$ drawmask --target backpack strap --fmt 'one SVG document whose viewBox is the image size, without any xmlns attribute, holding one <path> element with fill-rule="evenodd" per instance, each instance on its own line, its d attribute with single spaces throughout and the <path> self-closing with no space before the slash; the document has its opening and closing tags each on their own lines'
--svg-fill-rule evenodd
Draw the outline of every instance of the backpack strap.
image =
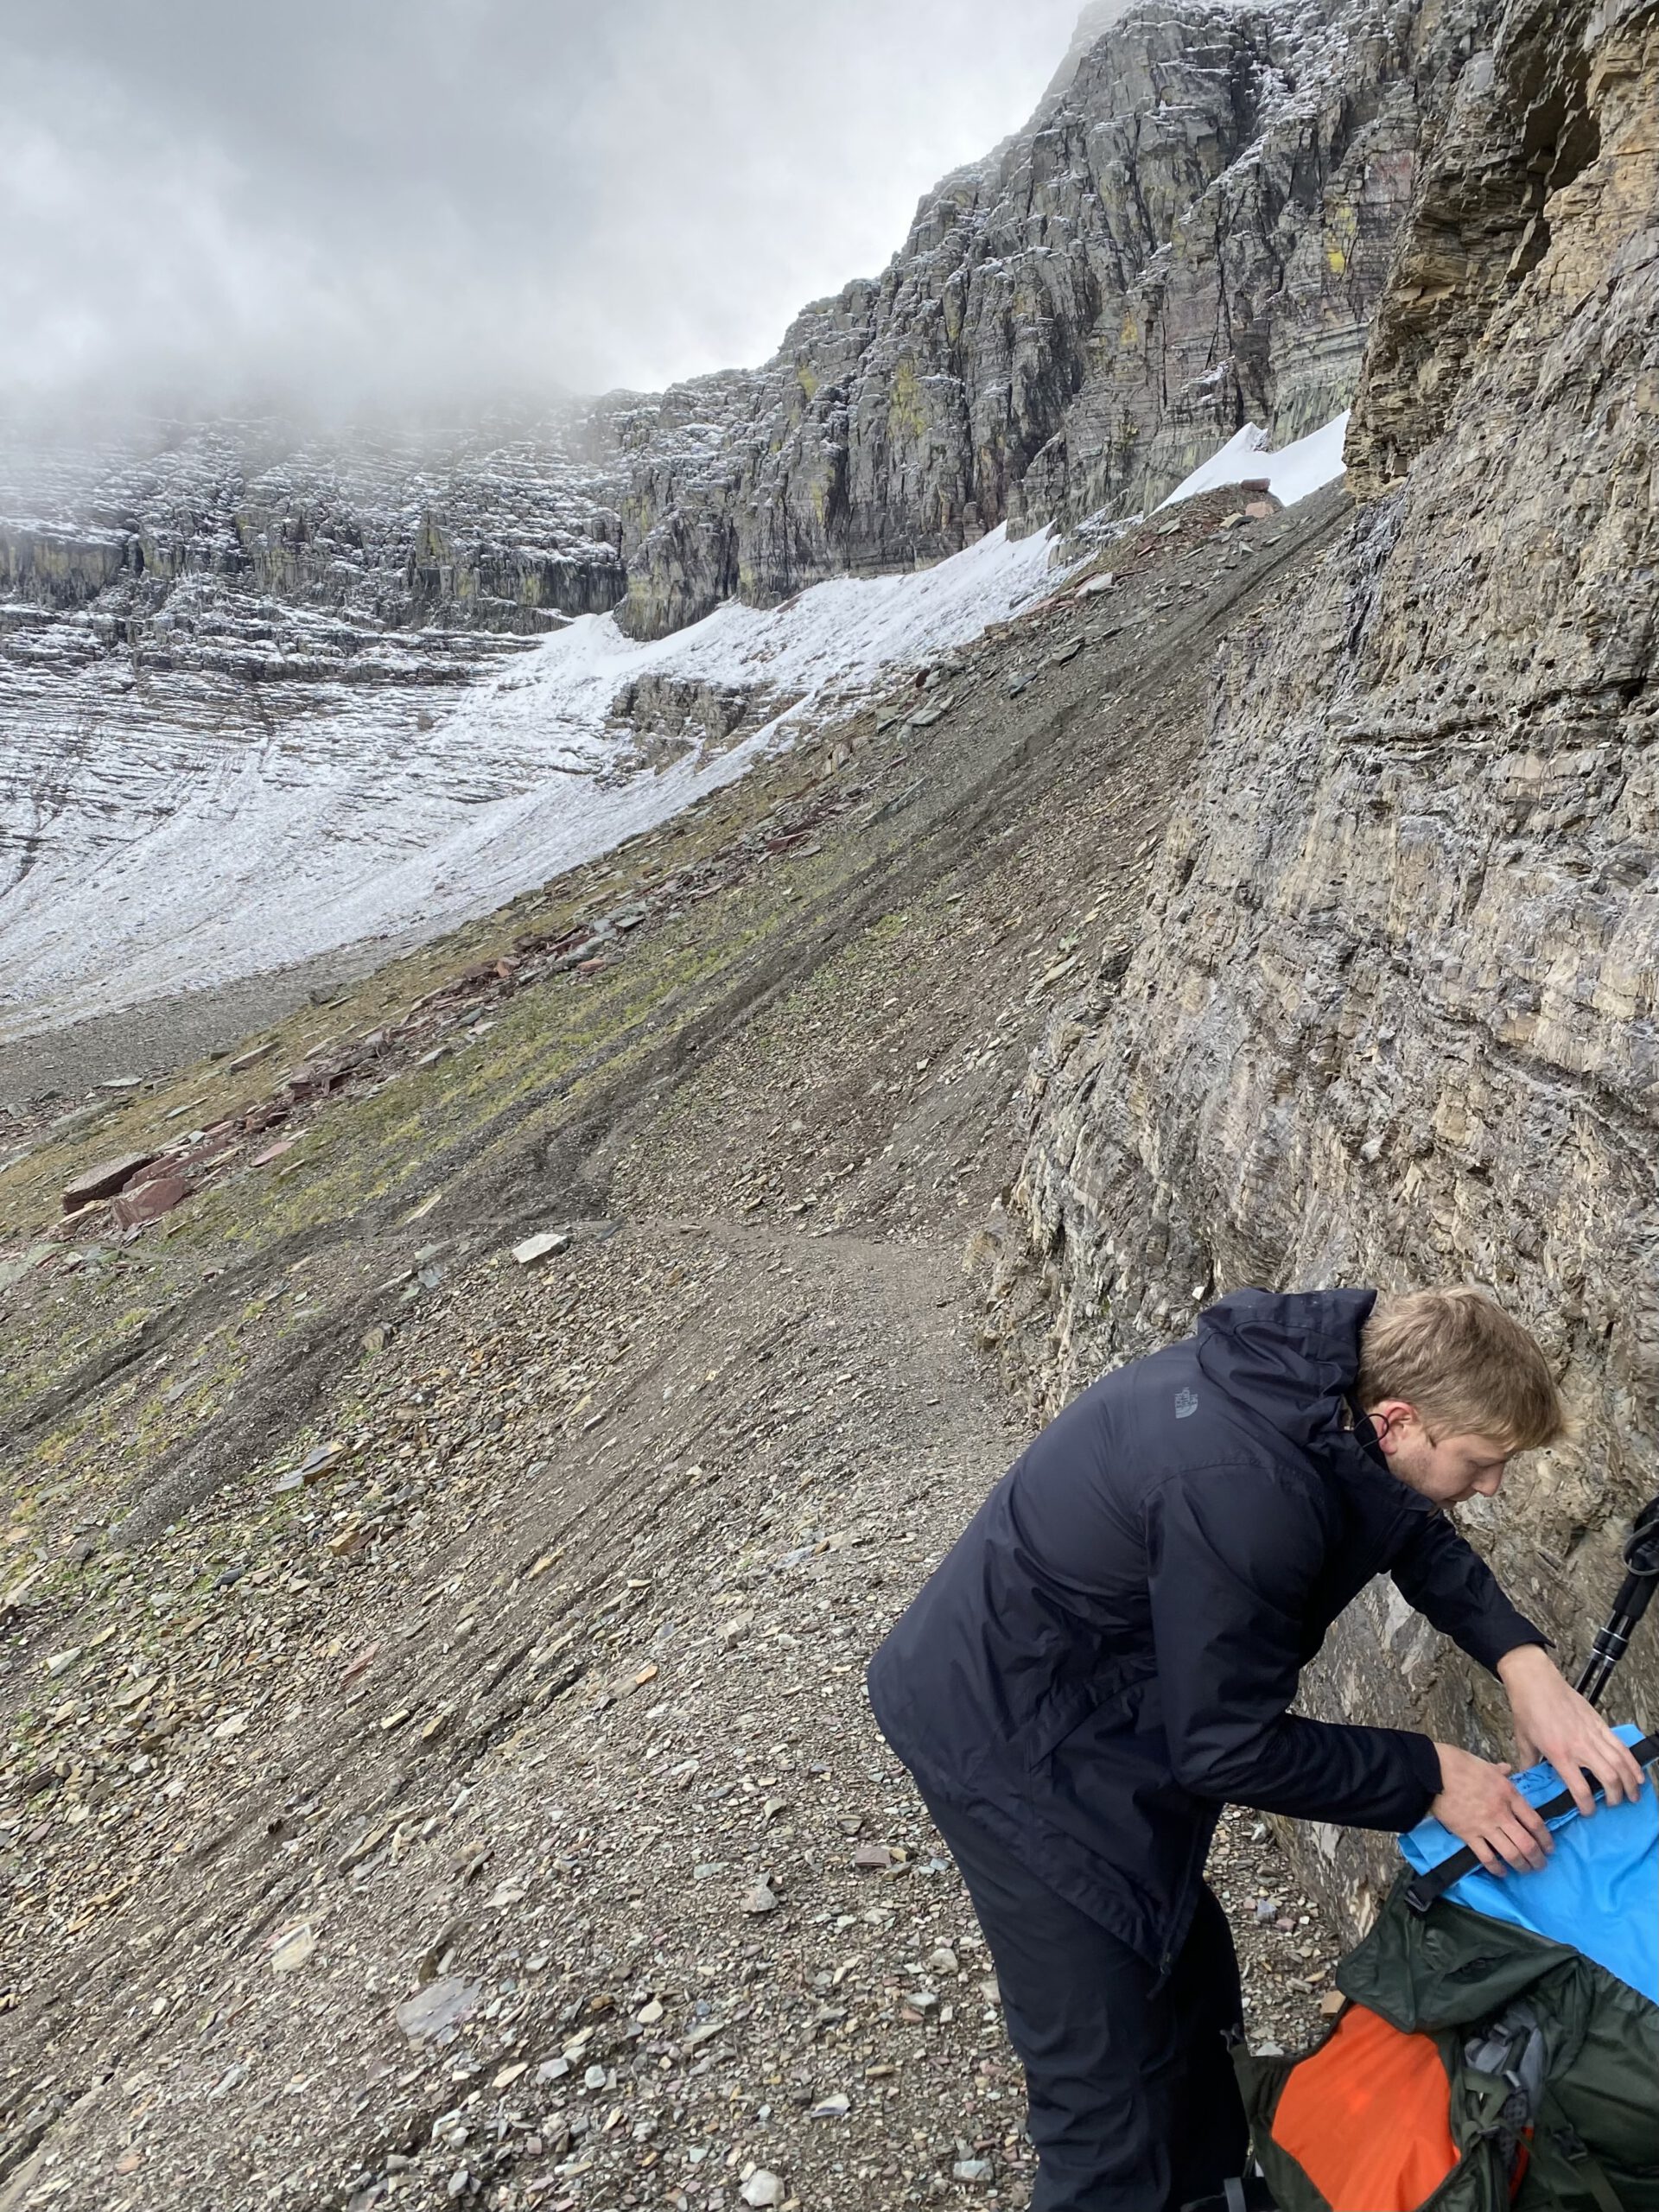
<svg viewBox="0 0 1659 2212">
<path fill-rule="evenodd" d="M 1539 2102 L 1539 2132 L 1547 2133 L 1557 2151 L 1569 2164 L 1575 2180 L 1594 2198 L 1599 2212 L 1626 2212 L 1601 2166 L 1560 2108 L 1551 2087 L 1544 2087 Z"/>
<path fill-rule="evenodd" d="M 1481 1862 L 1471 1848 L 1463 1847 L 1433 1868 L 1415 1877 L 1405 1891 L 1410 1910 L 1421 1916 L 1432 1904 L 1459 1880 L 1480 1866 Z M 1577 1810 L 1572 1793 L 1565 1789 L 1533 1808 L 1548 1821 Z M 1629 1747 L 1640 1766 L 1659 1763 L 1659 1733 L 1650 1733 Z M 1581 1770 L 1595 1796 L 1601 1796 L 1601 1783 L 1586 1770 Z"/>
</svg>

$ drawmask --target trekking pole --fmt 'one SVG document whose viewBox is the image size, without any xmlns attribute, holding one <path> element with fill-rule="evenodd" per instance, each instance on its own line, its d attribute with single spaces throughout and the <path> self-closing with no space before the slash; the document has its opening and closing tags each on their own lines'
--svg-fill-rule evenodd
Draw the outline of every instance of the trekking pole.
<svg viewBox="0 0 1659 2212">
<path fill-rule="evenodd" d="M 1656 1497 L 1637 1516 L 1621 1554 L 1626 1573 L 1607 1623 L 1599 1630 L 1575 1687 L 1592 1704 L 1597 1704 L 1659 1586 L 1659 1497 Z M 1430 1871 L 1417 1877 L 1407 1888 L 1407 1900 L 1412 1910 L 1420 1914 L 1481 1863 L 1473 1851 L 1465 1847 Z M 1535 1808 L 1547 1821 L 1574 1809 L 1572 1793 L 1565 1789 Z M 1631 1746 L 1632 1755 L 1643 1767 L 1659 1760 L 1659 1734 L 1649 1734 Z M 1581 1771 L 1598 1795 L 1601 1787 L 1586 1769 Z"/>
<path fill-rule="evenodd" d="M 1607 1624 L 1597 1632 L 1591 1654 L 1574 1687 L 1593 1704 L 1597 1703 L 1659 1586 L 1659 1497 L 1656 1497 L 1637 1516 L 1622 1555 L 1627 1572 Z"/>
</svg>

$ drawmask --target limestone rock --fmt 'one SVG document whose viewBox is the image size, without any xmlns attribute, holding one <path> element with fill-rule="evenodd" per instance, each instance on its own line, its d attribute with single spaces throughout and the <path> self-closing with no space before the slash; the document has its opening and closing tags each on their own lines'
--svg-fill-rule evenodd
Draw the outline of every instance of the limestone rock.
<svg viewBox="0 0 1659 2212">
<path fill-rule="evenodd" d="M 1249 418 L 1288 440 L 1329 419 L 1347 403 L 1410 192 L 1418 134 L 1478 15 L 1469 3 L 1438 12 L 1401 4 L 1361 17 L 1338 0 L 1278 14 L 1158 3 L 1112 24 L 1093 10 L 1032 124 L 988 159 L 954 173 L 923 200 L 904 247 L 883 274 L 804 309 L 766 365 L 676 386 L 653 404 L 623 505 L 626 626 L 643 637 L 672 631 L 733 594 L 766 604 L 839 569 L 864 573 L 937 560 L 1007 519 L 1018 528 L 1147 506 Z"/>
<path fill-rule="evenodd" d="M 518 1265 L 525 1267 L 532 1266 L 549 1257 L 557 1255 L 569 1248 L 570 1237 L 566 1231 L 546 1231 L 536 1234 L 512 1247 L 512 1257 Z"/>
<path fill-rule="evenodd" d="M 1204 775 L 1171 824 L 1141 947 L 1103 1017 L 1056 1025 L 1027 1087 L 1032 1137 L 1017 1195 L 1033 1249 L 1051 1285 L 1050 1398 L 1186 1329 L 1200 1303 L 1240 1284 L 1480 1282 L 1535 1332 L 1561 1370 L 1577 1434 L 1512 1471 L 1501 1499 L 1465 1509 L 1468 1533 L 1575 1669 L 1617 1587 L 1620 1533 L 1659 1483 L 1659 1202 L 1648 1169 L 1659 1136 L 1659 813 L 1654 591 L 1659 526 L 1649 487 L 1659 427 L 1659 270 L 1649 248 L 1659 173 L 1659 27 L 1650 9 L 1577 5 L 1553 16 L 1513 6 L 1466 72 L 1382 306 L 1351 437 L 1351 467 L 1375 496 L 1287 622 L 1235 646 L 1220 676 Z M 1306 1691 L 1312 1708 L 1505 1748 L 1502 1694 L 1379 1585 L 1340 1624 Z M 1392 1855 L 1348 1833 L 1303 1854 L 1307 1873 L 1351 1924 L 1363 1919 Z M 1612 1704 L 1635 1713 L 1659 1698 L 1659 1644 L 1634 1645 Z"/>
<path fill-rule="evenodd" d="M 480 2002 L 480 1992 L 458 1976 L 448 1975 L 435 1980 L 397 2005 L 394 2012 L 398 2026 L 411 2041 L 449 2041 L 461 2023 L 469 2016 Z"/>
</svg>

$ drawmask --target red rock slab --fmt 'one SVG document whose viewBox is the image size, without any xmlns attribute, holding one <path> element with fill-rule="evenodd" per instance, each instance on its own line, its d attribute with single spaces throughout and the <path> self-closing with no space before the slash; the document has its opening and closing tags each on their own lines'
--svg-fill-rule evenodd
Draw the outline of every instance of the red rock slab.
<svg viewBox="0 0 1659 2212">
<path fill-rule="evenodd" d="M 157 1218 L 173 1209 L 189 1194 L 192 1186 L 180 1176 L 156 1178 L 134 1188 L 130 1193 L 117 1199 L 111 1210 L 111 1225 L 130 1228 Z"/>
<path fill-rule="evenodd" d="M 106 1161 L 82 1173 L 64 1187 L 62 1193 L 63 1211 L 67 1214 L 100 1199 L 114 1197 L 158 1156 L 151 1152 L 127 1156 Z"/>
<path fill-rule="evenodd" d="M 346 1687 L 364 1673 L 372 1664 L 380 1650 L 380 1643 L 377 1641 L 369 1644 L 353 1659 L 343 1671 L 340 1678 L 340 1687 Z"/>
<path fill-rule="evenodd" d="M 184 1154 L 188 1147 L 177 1146 L 162 1152 L 137 1172 L 124 1187 L 123 1195 L 130 1195 L 137 1188 L 151 1181 L 180 1173 Z"/>
</svg>

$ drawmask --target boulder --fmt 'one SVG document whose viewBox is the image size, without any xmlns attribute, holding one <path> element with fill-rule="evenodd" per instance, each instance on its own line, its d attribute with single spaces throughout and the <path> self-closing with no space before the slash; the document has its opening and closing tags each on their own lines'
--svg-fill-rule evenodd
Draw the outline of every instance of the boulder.
<svg viewBox="0 0 1659 2212">
<path fill-rule="evenodd" d="M 63 1187 L 61 1195 L 63 1212 L 69 1214 L 99 1200 L 114 1197 L 159 1156 L 152 1151 L 110 1160 L 86 1171 Z"/>
<path fill-rule="evenodd" d="M 109 1211 L 112 1227 L 133 1227 L 157 1219 L 180 1204 L 190 1192 L 192 1185 L 181 1177 L 163 1175 L 138 1184 L 116 1200 Z"/>
</svg>

